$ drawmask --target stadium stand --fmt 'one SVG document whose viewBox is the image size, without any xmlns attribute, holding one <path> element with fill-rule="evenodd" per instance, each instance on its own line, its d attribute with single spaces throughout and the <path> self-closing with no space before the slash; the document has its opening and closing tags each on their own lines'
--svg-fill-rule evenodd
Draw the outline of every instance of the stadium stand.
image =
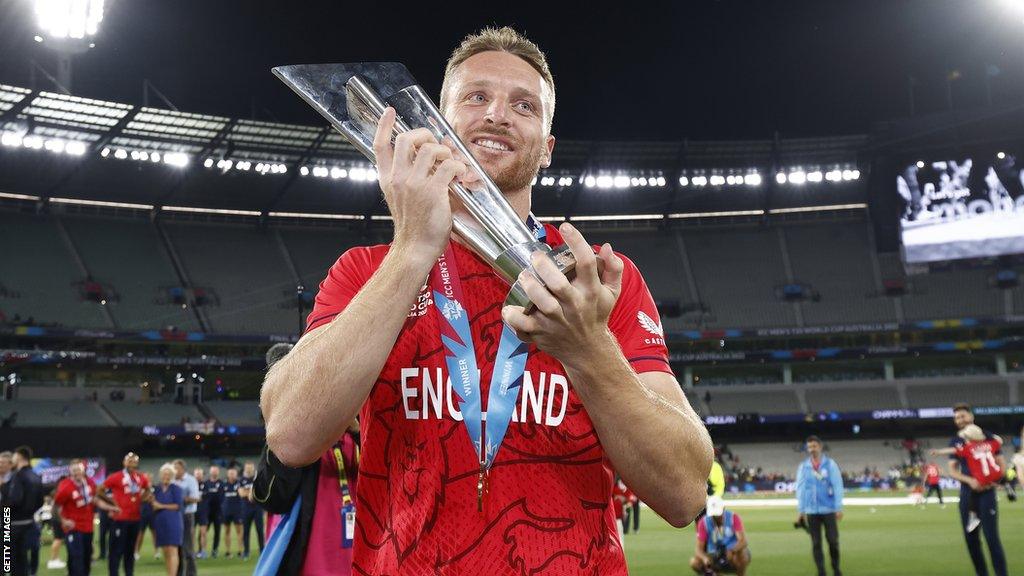
<svg viewBox="0 0 1024 576">
<path fill-rule="evenodd" d="M 873 385 L 844 388 L 832 386 L 821 388 L 810 388 L 805 391 L 805 395 L 809 412 L 824 412 L 845 410 L 850 411 L 870 410 L 902 407 L 896 387 L 892 385 Z"/>
<path fill-rule="evenodd" d="M 907 384 L 906 391 L 908 403 L 913 407 L 928 407 L 951 406 L 959 402 L 968 402 L 976 406 L 1003 406 L 1011 404 L 1010 399 L 1010 388 L 1005 381 L 982 378 L 972 378 L 965 380 L 951 380 L 944 383 L 923 383 Z"/>
<path fill-rule="evenodd" d="M 204 407 L 210 411 L 219 423 L 226 426 L 230 425 L 241 426 L 259 426 L 263 425 L 259 404 L 258 402 L 250 401 L 214 401 L 204 403 Z"/>
<path fill-rule="evenodd" d="M 824 438 L 826 452 L 837 462 L 846 474 L 859 474 L 866 469 L 876 469 L 883 474 L 891 466 L 901 464 L 909 459 L 907 453 L 897 440 L 832 440 Z M 743 468 L 761 468 L 765 474 L 780 474 L 790 478 L 794 478 L 798 464 L 806 458 L 801 438 L 789 443 L 731 443 L 729 447 Z M 950 438 L 932 437 L 917 440 L 923 449 L 946 447 Z"/>
<path fill-rule="evenodd" d="M 199 329 L 194 315 L 168 302 L 166 288 L 180 285 L 180 281 L 152 223 L 147 221 L 125 218 L 77 216 L 61 218 L 92 276 L 97 280 L 111 284 L 117 292 L 117 298 L 111 300 L 108 305 L 118 327 L 122 329 L 139 330 L 172 326 L 188 331 Z"/>
<path fill-rule="evenodd" d="M 792 386 L 778 386 L 729 387 L 715 388 L 711 393 L 711 400 L 708 404 L 712 414 L 762 413 L 771 414 L 802 413 L 800 405 Z M 707 389 L 702 387 L 695 390 L 701 397 Z"/>
<path fill-rule="evenodd" d="M 194 422 L 206 421 L 206 416 L 194 405 L 186 405 L 169 403 L 100 402 L 101 406 L 105 409 L 123 426 L 138 427 L 150 425 L 161 426 L 180 425 L 185 417 Z"/>
<path fill-rule="evenodd" d="M 100 427 L 117 426 L 118 422 L 98 404 L 94 402 L 74 401 L 27 400 L 12 400 L 0 402 L 0 418 L 7 418 L 16 413 L 17 415 L 12 425 L 19 427 Z"/>
</svg>

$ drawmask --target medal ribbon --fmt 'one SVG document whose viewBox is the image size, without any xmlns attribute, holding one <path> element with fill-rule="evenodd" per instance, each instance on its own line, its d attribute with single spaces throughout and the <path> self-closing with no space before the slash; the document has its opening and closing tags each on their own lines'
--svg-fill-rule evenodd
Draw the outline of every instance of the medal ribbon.
<svg viewBox="0 0 1024 576">
<path fill-rule="evenodd" d="M 503 326 L 490 384 L 486 420 L 482 412 L 480 378 L 468 315 L 462 303 L 465 299 L 456 265 L 453 246 L 450 244 L 431 272 L 431 288 L 436 309 L 439 313 L 442 343 L 446 353 L 446 363 L 453 390 L 458 397 L 465 426 L 477 455 L 482 475 L 489 470 L 504 439 L 523 378 L 529 347 L 517 338 L 507 324 Z M 543 227 L 531 214 L 526 221 L 538 240 L 544 240 L 547 235 Z"/>
</svg>

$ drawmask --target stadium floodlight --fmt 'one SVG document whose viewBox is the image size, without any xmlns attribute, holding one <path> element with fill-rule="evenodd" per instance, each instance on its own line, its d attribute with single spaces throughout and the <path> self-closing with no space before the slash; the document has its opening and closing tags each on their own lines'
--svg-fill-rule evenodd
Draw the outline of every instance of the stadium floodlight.
<svg viewBox="0 0 1024 576">
<path fill-rule="evenodd" d="M 926 166 L 925 165 L 924 161 L 920 160 L 916 163 L 917 168 L 922 169 Z"/>
<path fill-rule="evenodd" d="M 787 181 L 787 177 L 785 173 L 781 172 L 780 172 L 776 174 L 776 182 L 779 184 L 785 184 Z"/>
<path fill-rule="evenodd" d="M 687 187 L 689 183 L 689 179 L 685 176 L 680 176 L 679 181 L 679 185 L 683 187 Z"/>
<path fill-rule="evenodd" d="M 1004 152 L 1001 151 L 997 153 L 997 158 L 1001 160 L 1005 159 L 1006 155 Z"/>
<path fill-rule="evenodd" d="M 801 170 L 797 170 L 792 172 L 788 175 L 788 181 L 792 184 L 797 185 L 801 185 L 805 183 L 807 179 L 806 173 Z"/>
<path fill-rule="evenodd" d="M 65 148 L 65 152 L 70 155 L 76 156 L 80 156 L 85 154 L 87 149 L 86 144 L 80 141 L 71 141 L 66 144 Z"/>
<path fill-rule="evenodd" d="M 630 185 L 630 179 L 628 176 L 620 175 L 613 178 L 613 184 L 615 188 L 628 188 Z"/>
<path fill-rule="evenodd" d="M 114 157 L 117 159 L 122 160 L 127 159 L 128 155 L 127 151 L 123 149 L 117 149 L 114 153 Z"/>
<path fill-rule="evenodd" d="M 595 177 L 591 176 L 586 176 L 583 181 L 585 187 L 590 188 L 594 187 L 596 185 L 596 181 Z"/>
<path fill-rule="evenodd" d="M 304 166 L 302 166 L 299 171 L 301 176 L 306 176 L 308 175 L 310 171 L 308 167 Z"/>
<path fill-rule="evenodd" d="M 661 187 L 665 186 L 667 182 L 665 178 L 663 176 L 659 176 L 657 179 L 657 186 Z"/>
<path fill-rule="evenodd" d="M 722 176 L 717 174 L 710 177 L 709 181 L 712 186 L 720 186 L 726 183 L 726 179 Z"/>
<path fill-rule="evenodd" d="M 180 152 L 169 152 L 164 154 L 163 159 L 164 163 L 173 166 L 180 168 L 183 168 L 187 166 L 189 162 L 189 157 L 186 153 Z"/>
<path fill-rule="evenodd" d="M 701 187 L 706 186 L 708 182 L 707 176 L 700 175 L 702 176 L 697 176 L 693 177 L 691 181 L 694 186 Z"/>
<path fill-rule="evenodd" d="M 842 171 L 842 179 L 846 181 L 852 180 L 854 179 L 852 170 L 846 169 Z"/>
<path fill-rule="evenodd" d="M 104 147 L 101 151 L 100 155 L 104 158 L 108 157 L 110 153 L 110 151 L 109 147 Z"/>
<path fill-rule="evenodd" d="M 24 147 L 38 150 L 44 148 L 44 142 L 42 138 L 38 136 L 34 135 L 30 135 L 23 138 L 22 142 Z"/>
<path fill-rule="evenodd" d="M 15 132 L 4 131 L 0 136 L 0 144 L 5 146 L 18 147 L 22 146 L 23 142 L 22 136 Z"/>
<path fill-rule="evenodd" d="M 822 172 L 818 171 L 814 171 L 807 173 L 807 181 L 814 183 L 820 183 L 823 178 Z"/>
<path fill-rule="evenodd" d="M 363 181 L 367 180 L 366 172 L 365 168 L 358 167 L 352 169 L 348 171 L 348 177 L 353 180 L 358 181 Z M 334 172 L 332 168 L 332 177 L 334 177 Z"/>
<path fill-rule="evenodd" d="M 204 167 L 209 168 L 211 168 L 214 164 L 214 160 L 211 158 L 206 158 L 204 161 Z"/>
<path fill-rule="evenodd" d="M 760 186 L 762 182 L 761 176 L 756 173 L 745 175 L 744 179 L 744 183 L 750 186 Z"/>
<path fill-rule="evenodd" d="M 103 18 L 104 6 L 104 0 L 35 0 L 35 12 L 38 26 L 45 35 L 58 40 L 69 39 L 83 39 L 89 36 L 96 36 Z"/>
</svg>

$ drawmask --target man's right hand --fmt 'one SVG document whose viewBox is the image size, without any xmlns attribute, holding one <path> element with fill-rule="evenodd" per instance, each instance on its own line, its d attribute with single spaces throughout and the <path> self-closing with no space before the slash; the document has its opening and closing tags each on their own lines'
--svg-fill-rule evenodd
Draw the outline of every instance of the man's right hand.
<svg viewBox="0 0 1024 576">
<path fill-rule="evenodd" d="M 452 180 L 466 172 L 466 164 L 453 158 L 451 149 L 439 143 L 429 130 L 422 128 L 399 134 L 392 147 L 391 138 L 396 120 L 395 110 L 389 107 L 385 111 L 378 124 L 373 146 L 379 174 L 379 182 L 393 219 L 394 231 L 393 248 L 404 251 L 413 257 L 432 264 L 447 246 L 452 228 L 452 216 L 448 187 Z"/>
</svg>

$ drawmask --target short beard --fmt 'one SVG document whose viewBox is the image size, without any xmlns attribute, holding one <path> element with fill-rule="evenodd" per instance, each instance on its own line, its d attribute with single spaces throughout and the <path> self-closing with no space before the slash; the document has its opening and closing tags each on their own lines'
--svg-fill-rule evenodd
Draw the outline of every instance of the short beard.
<svg viewBox="0 0 1024 576">
<path fill-rule="evenodd" d="M 529 187 L 539 171 L 539 165 L 541 154 L 539 150 L 536 154 L 501 170 L 498 174 L 491 175 L 492 179 L 499 189 L 504 193 L 514 192 Z"/>
</svg>

